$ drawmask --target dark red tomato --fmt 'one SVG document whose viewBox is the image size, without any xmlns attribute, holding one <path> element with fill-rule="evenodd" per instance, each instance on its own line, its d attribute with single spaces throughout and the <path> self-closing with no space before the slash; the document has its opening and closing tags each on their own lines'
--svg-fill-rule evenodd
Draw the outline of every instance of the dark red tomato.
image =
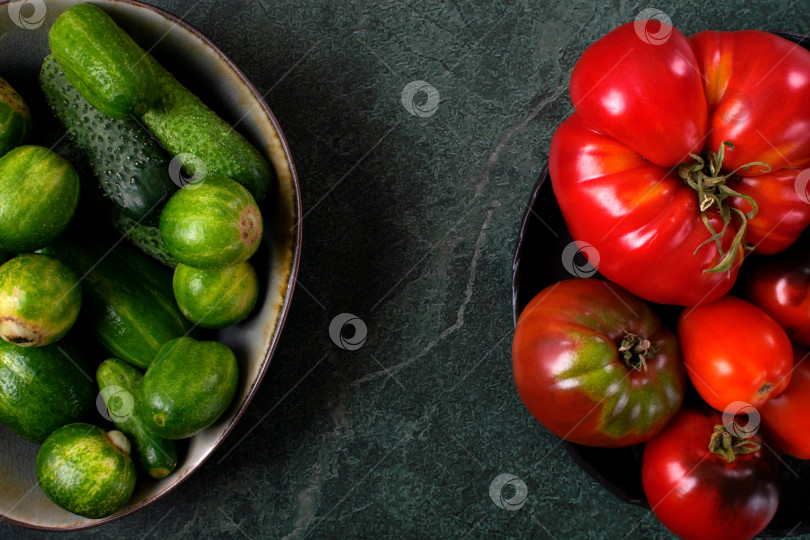
<svg viewBox="0 0 810 540">
<path fill-rule="evenodd" d="M 763 530 L 771 520 L 779 505 L 780 491 L 780 466 L 778 456 L 764 445 L 761 436 L 756 433 L 746 438 L 744 429 L 729 422 L 724 426 L 723 415 L 717 411 L 683 409 L 661 434 L 652 439 L 645 446 L 642 467 L 642 482 L 645 495 L 656 517 L 673 533 L 687 540 L 739 540 L 751 538 Z"/>
<path fill-rule="evenodd" d="M 810 52 L 773 34 L 755 31 L 733 32 L 704 32 L 687 39 L 677 30 L 663 23 L 655 34 L 667 38 L 654 40 L 638 30 L 638 22 L 621 26 L 586 49 L 573 71 L 569 92 L 576 112 L 559 127 L 551 142 L 549 165 L 554 192 L 574 240 L 594 246 L 588 253 L 599 255 L 599 272 L 643 299 L 669 304 L 692 305 L 714 301 L 732 289 L 747 241 L 764 253 L 774 253 L 793 242 L 810 221 L 810 205 L 796 190 L 797 177 L 810 161 Z"/>
<path fill-rule="evenodd" d="M 721 412 L 735 402 L 743 402 L 759 408 L 770 399 L 780 394 L 789 384 L 793 367 L 793 350 L 788 336 L 778 323 L 763 311 L 747 301 L 731 296 L 727 296 L 710 304 L 684 309 L 679 319 L 678 334 L 689 378 L 704 401 Z"/>
<path fill-rule="evenodd" d="M 805 460 L 810 459 L 810 397 L 810 353 L 802 348 L 794 347 L 794 359 L 795 367 L 790 384 L 785 391 L 778 396 L 768 401 L 759 411 L 763 422 L 768 430 L 770 437 L 782 451 L 796 458 Z"/>
<path fill-rule="evenodd" d="M 746 284 L 746 294 L 747 298 L 775 319 L 786 331 L 793 342 L 806 347 L 810 347 L 810 250 L 803 246 L 796 245 L 795 248 L 778 255 L 758 259 L 753 263 Z"/>
<path fill-rule="evenodd" d="M 644 302 L 614 284 L 594 279 L 572 279 L 552 285 L 537 295 L 524 309 L 517 324 L 513 342 L 513 370 L 517 390 L 527 409 L 549 430 L 568 441 L 591 446 L 619 447 L 646 441 L 660 431 L 677 412 L 683 400 L 686 378 L 676 338 Z"/>
</svg>

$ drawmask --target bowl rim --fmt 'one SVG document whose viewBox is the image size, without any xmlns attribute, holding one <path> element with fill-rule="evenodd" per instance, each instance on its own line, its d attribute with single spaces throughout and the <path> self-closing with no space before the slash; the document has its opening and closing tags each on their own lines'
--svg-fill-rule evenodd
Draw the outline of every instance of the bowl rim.
<svg viewBox="0 0 810 540">
<path fill-rule="evenodd" d="M 294 218 L 291 265 L 286 288 L 273 335 L 260 369 L 242 405 L 212 446 L 210 450 L 196 466 L 183 474 L 163 491 L 145 500 L 138 504 L 97 520 L 61 527 L 44 526 L 25 522 L 0 514 L 0 522 L 31 530 L 68 532 L 88 529 L 110 523 L 138 512 L 166 496 L 182 484 L 207 462 L 227 437 L 244 414 L 256 393 L 265 375 L 271 360 L 277 348 L 289 311 L 300 265 L 301 249 L 303 237 L 302 226 L 302 208 L 300 184 L 288 142 L 277 119 L 258 90 L 240 69 L 219 47 L 197 28 L 170 12 L 137 0 L 104 0 L 105 3 L 125 4 L 153 12 L 193 34 L 221 58 L 259 103 L 262 112 L 270 122 L 278 136 L 283 153 L 290 172 L 292 187 Z M 0 0 L 0 6 L 10 3 L 15 0 Z"/>
</svg>

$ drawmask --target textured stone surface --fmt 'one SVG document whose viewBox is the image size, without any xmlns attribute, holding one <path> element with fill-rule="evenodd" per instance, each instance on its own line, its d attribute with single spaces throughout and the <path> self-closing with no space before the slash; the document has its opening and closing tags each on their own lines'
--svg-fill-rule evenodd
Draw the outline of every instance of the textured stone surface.
<svg viewBox="0 0 810 540">
<path fill-rule="evenodd" d="M 265 95 L 287 135 L 303 185 L 304 245 L 300 282 L 281 344 L 258 394 L 228 440 L 204 467 L 172 494 L 138 514 L 101 528 L 67 537 L 235 538 L 494 538 L 670 538 L 648 510 L 621 503 L 581 471 L 521 405 L 511 378 L 510 262 L 525 199 L 543 166 L 553 128 L 571 111 L 566 84 L 573 64 L 587 45 L 649 5 L 630 1 L 379 1 L 153 0 L 155 4 L 187 19 L 221 47 Z M 684 31 L 753 28 L 810 32 L 810 14 L 802 2 L 732 1 L 709 6 L 692 1 L 656 3 Z M 329 321 L 344 311 L 357 315 L 368 325 L 367 341 L 357 350 L 340 350 L 328 336 Z M 529 489 L 525 505 L 514 513 L 498 508 L 489 497 L 490 482 L 501 473 L 515 474 Z M 425 80 L 438 90 L 439 102 L 432 116 L 409 115 L 400 100 L 403 89 L 413 80 Z M 0 539 L 43 536 L 0 525 Z"/>
</svg>

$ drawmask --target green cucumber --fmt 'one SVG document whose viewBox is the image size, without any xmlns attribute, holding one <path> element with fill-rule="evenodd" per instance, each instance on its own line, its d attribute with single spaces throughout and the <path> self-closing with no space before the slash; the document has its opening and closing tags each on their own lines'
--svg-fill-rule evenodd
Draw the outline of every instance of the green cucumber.
<svg viewBox="0 0 810 540">
<path fill-rule="evenodd" d="M 25 348 L 0 340 L 0 421 L 16 433 L 35 443 L 42 443 L 51 432 L 66 424 L 82 420 L 95 409 L 96 389 L 91 378 L 87 375 L 90 371 L 88 363 L 81 351 L 72 342 L 66 339 L 59 343 L 43 347 Z"/>
<path fill-rule="evenodd" d="M 255 253 L 261 240 L 262 230 L 262 218 L 256 202 L 247 189 L 230 179 L 221 177 L 206 177 L 202 183 L 184 188 L 175 193 L 163 209 L 160 220 L 160 235 L 169 253 L 180 263 L 197 268 L 221 268 L 243 262 Z"/>
<path fill-rule="evenodd" d="M 113 210 L 110 217 L 113 225 L 119 233 L 126 236 L 128 241 L 145 254 L 153 258 L 168 267 L 175 268 L 178 263 L 169 253 L 161 239 L 158 227 L 136 222 L 119 211 Z"/>
<path fill-rule="evenodd" d="M 174 300 L 170 277 L 166 268 L 123 243 L 108 251 L 104 245 L 85 242 L 75 238 L 62 237 L 44 251 L 59 258 L 84 278 L 82 282 L 84 301 L 81 320 L 100 344 L 112 355 L 122 359 L 137 367 L 144 368 L 148 367 L 163 344 L 171 339 L 188 334 L 191 326 L 178 309 Z"/>
<path fill-rule="evenodd" d="M 27 143 L 32 131 L 32 122 L 30 112 L 24 100 L 4 79 L 0 78 L 0 157 L 13 148 Z"/>
<path fill-rule="evenodd" d="M 126 216 L 138 222 L 156 226 L 163 205 L 177 188 L 169 176 L 169 160 L 161 148 L 137 122 L 131 119 L 119 120 L 109 118 L 90 104 L 70 83 L 53 55 L 49 55 L 44 59 L 40 73 L 40 84 L 52 111 L 61 124 L 68 130 L 68 136 L 89 163 L 107 198 Z"/>
<path fill-rule="evenodd" d="M 59 236 L 73 217 L 79 199 L 79 181 L 77 173 L 67 161 L 47 148 L 36 146 L 20 146 L 0 157 L 0 249 L 15 253 L 33 251 L 42 247 Z"/>
<path fill-rule="evenodd" d="M 43 254 L 22 254 L 0 265 L 0 336 L 3 340 L 24 347 L 37 347 L 53 343 L 65 336 L 77 319 L 82 301 L 81 288 L 77 277 L 71 269 L 57 259 Z"/>
<path fill-rule="evenodd" d="M 52 25 L 49 35 L 49 42 L 52 53 L 63 69 L 70 83 L 97 109 L 110 118 L 126 120 L 133 114 L 140 115 L 151 106 L 157 94 L 156 78 L 150 62 L 145 61 L 147 53 L 101 9 L 91 4 L 78 4 L 64 11 Z"/>
<path fill-rule="evenodd" d="M 106 432 L 100 428 L 86 423 L 74 423 L 59 428 L 48 437 L 39 450 L 36 461 L 36 473 L 39 486 L 48 498 L 62 508 L 80 516 L 96 519 L 111 515 L 123 507 L 131 497 L 136 483 L 136 471 L 130 455 L 130 444 L 124 435 L 117 431 Z"/>
<path fill-rule="evenodd" d="M 227 408 L 233 399 L 238 385 L 238 364 L 234 354 L 227 346 L 215 341 L 198 341 L 189 337 L 182 337 L 168 342 L 163 346 L 141 382 L 140 413 L 150 431 L 167 439 L 180 439 L 190 437 L 215 422 Z"/>
<path fill-rule="evenodd" d="M 188 174 L 198 178 L 209 176 L 223 176 L 233 179 L 246 187 L 257 201 L 262 201 L 269 192 L 275 181 L 275 175 L 267 161 L 246 139 L 208 107 L 150 56 L 149 62 L 157 76 L 160 99 L 142 117 L 143 123 L 169 152 L 179 160 Z"/>
<path fill-rule="evenodd" d="M 245 319 L 255 307 L 258 296 L 258 282 L 255 270 L 248 261 L 221 269 L 206 270 L 193 268 L 180 263 L 175 270 L 173 281 L 173 289 L 177 303 L 182 313 L 191 321 L 204 328 L 222 328 L 236 324 Z"/>
<path fill-rule="evenodd" d="M 139 370 L 116 358 L 110 358 L 102 363 L 97 370 L 96 377 L 110 417 L 118 429 L 130 438 L 134 446 L 133 455 L 142 469 L 150 476 L 157 479 L 165 477 L 173 471 L 177 463 L 177 450 L 174 442 L 155 435 L 147 429 L 136 406 L 140 399 L 140 381 L 143 375 Z"/>
</svg>

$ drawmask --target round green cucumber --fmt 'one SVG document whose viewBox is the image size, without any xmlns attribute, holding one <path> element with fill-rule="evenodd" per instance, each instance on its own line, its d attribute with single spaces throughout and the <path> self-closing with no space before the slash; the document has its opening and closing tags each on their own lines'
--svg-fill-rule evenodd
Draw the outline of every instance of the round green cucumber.
<svg viewBox="0 0 810 540">
<path fill-rule="evenodd" d="M 0 340 L 0 422 L 21 436 L 38 444 L 43 442 L 50 433 L 63 425 L 81 420 L 95 408 L 96 389 L 92 380 L 86 373 L 90 372 L 86 358 L 74 344 L 66 340 L 54 345 L 34 348 L 25 348 Z"/>
<path fill-rule="evenodd" d="M 244 262 L 221 269 L 198 269 L 181 264 L 175 269 L 173 280 L 173 288 L 176 301 L 184 316 L 201 327 L 216 329 L 233 325 L 245 319 L 255 307 L 258 296 L 258 281 L 255 270 L 249 262 Z"/>
<path fill-rule="evenodd" d="M 81 308 L 82 300 L 81 288 L 77 277 L 71 269 L 54 257 L 42 254 L 22 254 L 8 261 L 0 266 L 0 336 L 4 340 L 23 347 L 35 347 L 52 344 L 62 338 L 74 324 Z"/>
<path fill-rule="evenodd" d="M 33 251 L 41 248 L 58 237 L 69 223 L 77 207 L 79 194 L 79 178 L 72 166 L 60 156 L 44 147 L 34 146 L 21 146 L 12 150 L 0 158 L 0 249 L 15 253 Z"/>
<path fill-rule="evenodd" d="M 175 469 L 177 462 L 177 452 L 175 442 L 165 439 L 150 432 L 143 421 L 136 405 L 140 400 L 140 382 L 143 376 L 139 370 L 116 358 L 110 358 L 102 363 L 97 370 L 96 377 L 110 417 L 118 429 L 131 438 L 134 446 L 134 456 L 142 470 L 154 478 L 163 478 Z"/>
<path fill-rule="evenodd" d="M 0 78 L 0 157 L 13 148 L 26 143 L 30 137 L 32 130 L 32 122 L 30 112 L 23 99 L 4 79 Z"/>
<path fill-rule="evenodd" d="M 105 115 L 115 119 L 128 120 L 132 114 L 141 115 L 151 106 L 157 94 L 157 81 L 150 62 L 144 61 L 147 53 L 99 7 L 85 3 L 72 7 L 61 14 L 50 28 L 49 45 L 54 56 L 63 69 L 68 80 L 88 102 Z"/>
<path fill-rule="evenodd" d="M 202 184 L 190 184 L 173 195 L 164 208 L 160 220 L 160 235 L 167 250 L 180 263 L 197 268 L 222 268 L 243 262 L 253 255 L 257 249 L 262 236 L 262 218 L 255 200 L 248 190 L 238 183 L 225 177 L 206 177 Z"/>
<path fill-rule="evenodd" d="M 130 443 L 124 435 L 117 431 L 106 432 L 100 428 L 86 423 L 76 423 L 64 426 L 56 430 L 45 440 L 38 453 L 36 461 L 36 473 L 39 486 L 49 499 L 62 508 L 80 516 L 96 519 L 111 515 L 123 507 L 131 497 L 136 481 L 136 471 L 130 455 Z"/>
<path fill-rule="evenodd" d="M 161 349 L 141 382 L 141 399 L 139 406 L 141 415 L 150 431 L 167 439 L 181 439 L 190 437 L 215 422 L 229 406 L 235 394 L 238 383 L 238 364 L 234 354 L 226 345 L 213 341 L 201 342 L 189 337 L 182 337 L 167 342 Z"/>
</svg>

